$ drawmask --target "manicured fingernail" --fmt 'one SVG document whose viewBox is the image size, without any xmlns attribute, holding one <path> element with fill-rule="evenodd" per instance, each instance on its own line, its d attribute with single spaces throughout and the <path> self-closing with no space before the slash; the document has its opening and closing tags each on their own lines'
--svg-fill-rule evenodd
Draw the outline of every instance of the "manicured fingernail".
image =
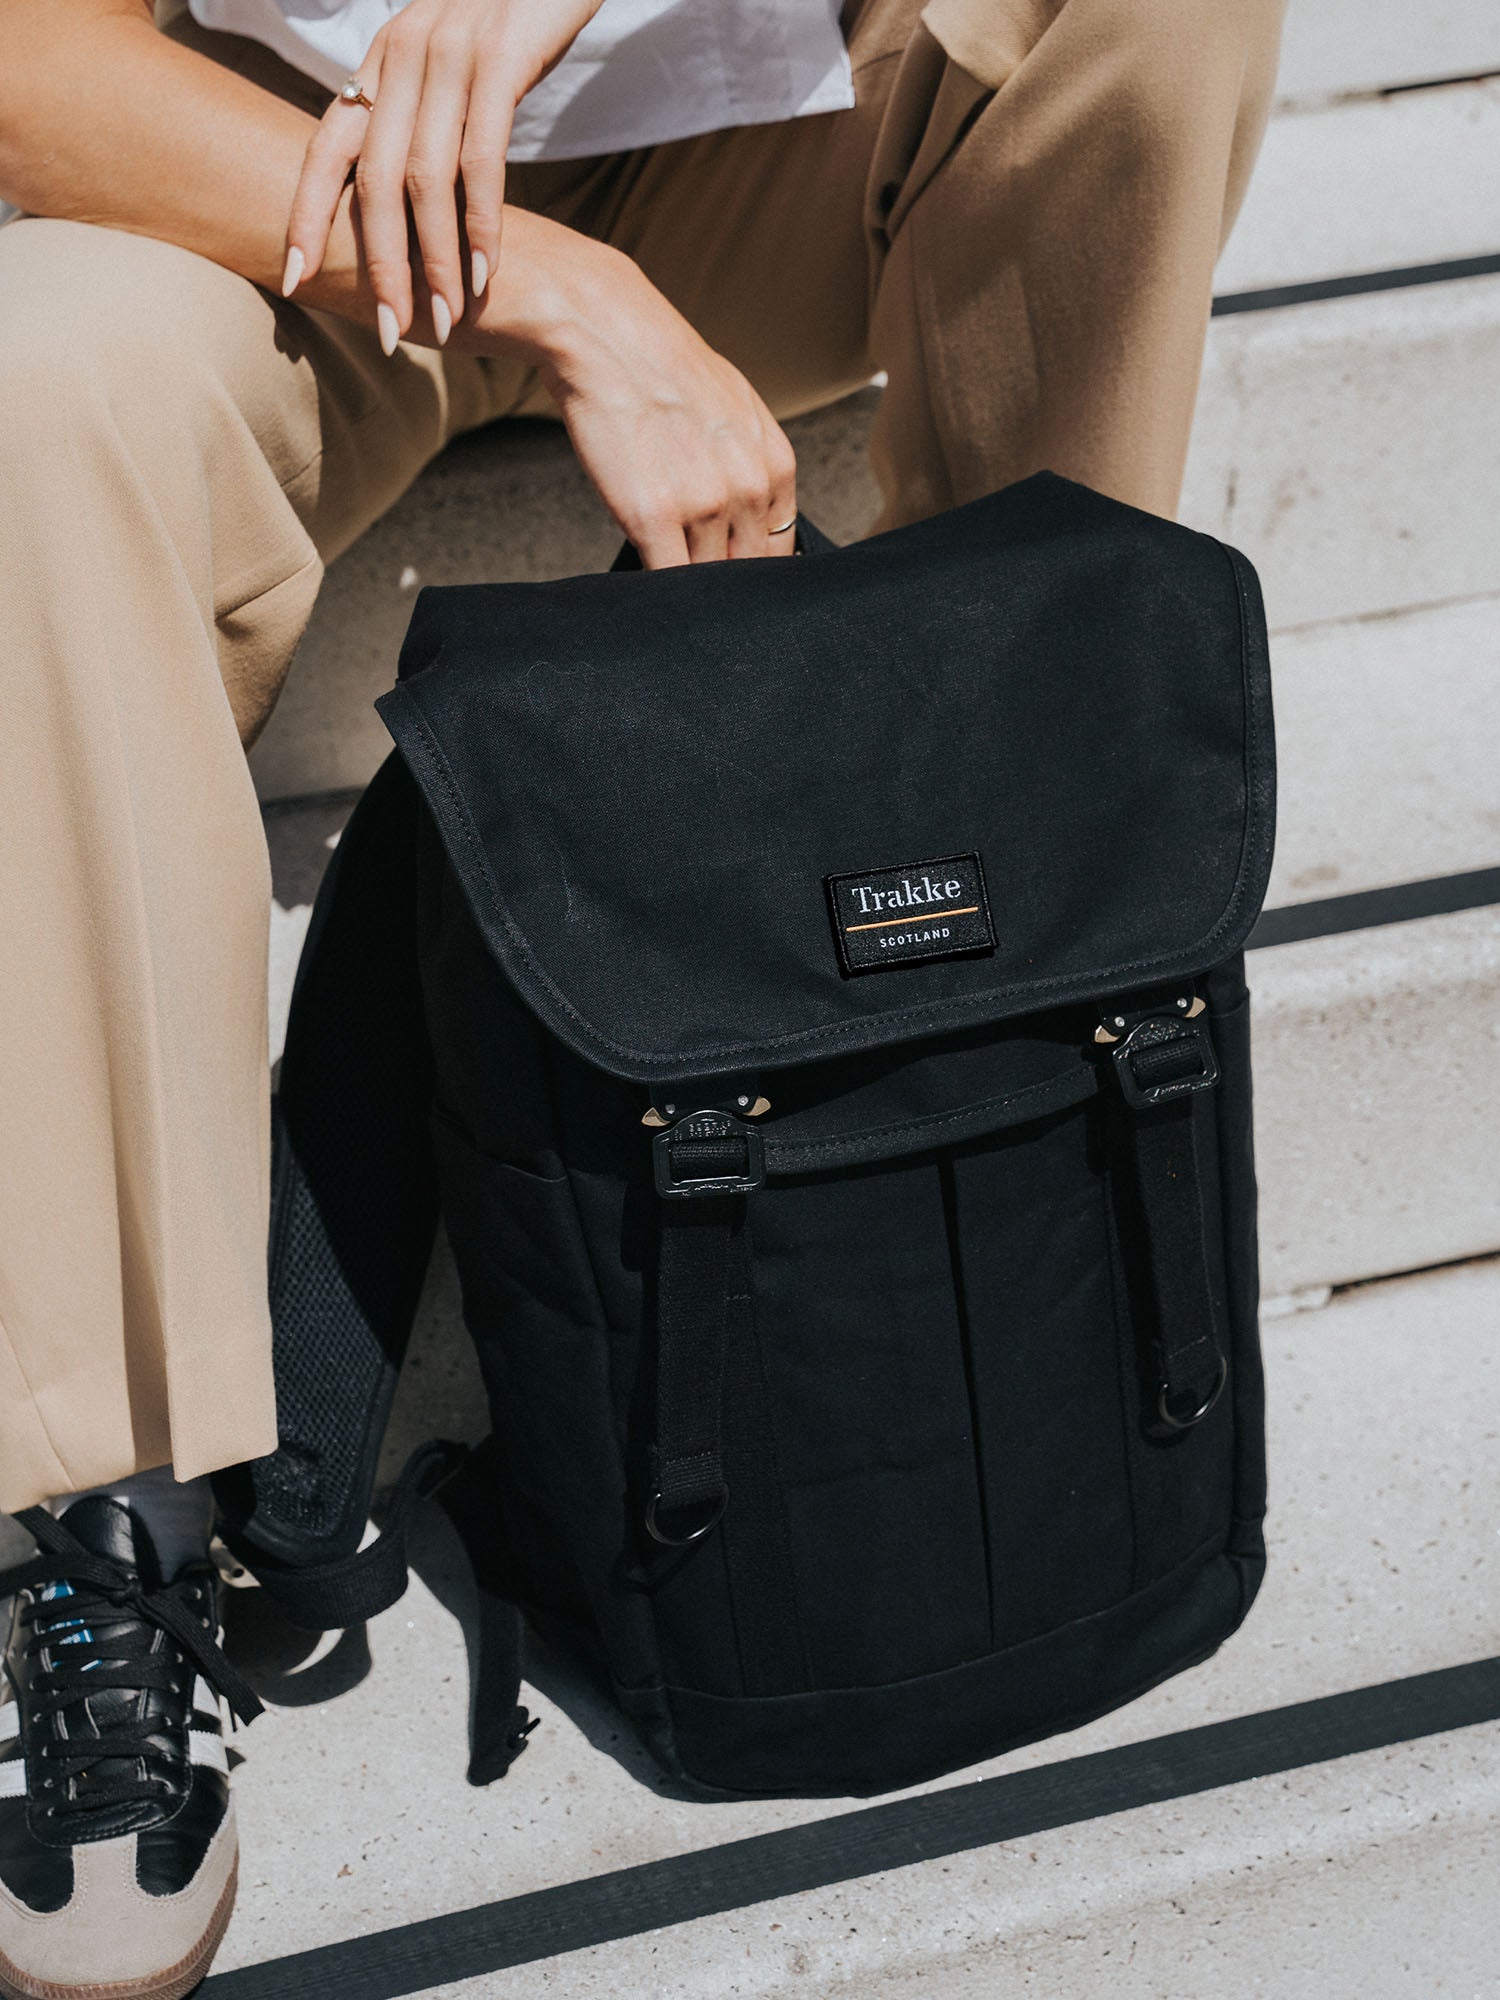
<svg viewBox="0 0 1500 2000">
<path fill-rule="evenodd" d="M 488 284 L 489 268 L 487 260 L 483 253 L 475 251 L 472 256 L 472 289 L 476 298 L 483 294 Z"/>
<path fill-rule="evenodd" d="M 440 294 L 434 294 L 431 301 L 431 314 L 437 341 L 440 347 L 445 346 L 451 333 L 453 322 L 452 314 L 445 298 Z"/>
<path fill-rule="evenodd" d="M 301 249 L 294 245 L 288 249 L 283 275 L 281 289 L 283 297 L 289 298 L 300 283 L 305 269 L 305 257 Z"/>
<path fill-rule="evenodd" d="M 399 327 L 395 311 L 387 304 L 382 302 L 377 305 L 377 325 L 380 343 L 383 353 L 388 357 L 393 355 L 399 340 Z"/>
</svg>

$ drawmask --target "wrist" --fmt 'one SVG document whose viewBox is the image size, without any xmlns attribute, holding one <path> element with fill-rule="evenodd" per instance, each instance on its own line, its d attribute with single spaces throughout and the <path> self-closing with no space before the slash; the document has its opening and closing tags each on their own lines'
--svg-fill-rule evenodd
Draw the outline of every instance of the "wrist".
<svg viewBox="0 0 1500 2000">
<path fill-rule="evenodd" d="M 508 351 L 536 368 L 551 393 L 562 394 L 587 376 L 606 342 L 606 330 L 633 314 L 639 295 L 650 290 L 649 283 L 630 258 L 603 243 L 523 211 L 507 210 L 499 268 L 477 313 L 468 314 L 454 333 L 455 343 Z"/>
</svg>

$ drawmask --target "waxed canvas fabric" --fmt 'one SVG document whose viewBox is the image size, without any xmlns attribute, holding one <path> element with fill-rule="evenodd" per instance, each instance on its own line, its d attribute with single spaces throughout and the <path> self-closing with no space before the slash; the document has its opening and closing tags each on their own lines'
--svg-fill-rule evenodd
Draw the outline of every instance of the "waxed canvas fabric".
<svg viewBox="0 0 1500 2000">
<path fill-rule="evenodd" d="M 300 1177 L 302 1269 L 326 1205 L 344 1354 L 359 1304 L 390 1292 L 359 1283 L 358 1211 L 382 1272 L 433 1172 L 494 1425 L 463 1477 L 462 1519 L 498 1640 L 480 1684 L 474 1772 L 496 1776 L 519 1750 L 517 1637 L 503 1604 L 594 1665 L 665 1772 L 706 1794 L 862 1794 L 914 1782 L 1096 1716 L 1212 1653 L 1248 1612 L 1264 1567 L 1265 1488 L 1245 938 L 1265 895 L 1275 773 L 1263 617 L 1249 564 L 1217 543 L 1046 475 L 951 514 L 841 551 L 807 531 L 795 560 L 422 594 L 385 717 L 397 742 L 322 898 L 292 1017 L 284 1171 Z M 677 1375 L 698 1369 L 724 1502 L 696 1541 L 665 1544 L 651 1532 Z M 698 1104 L 745 1107 L 726 1145 L 748 1157 L 750 1118 L 765 1171 L 732 1196 L 674 1199 L 659 1160 Z M 1148 1066 L 1189 1047 L 1208 1058 L 1183 1095 L 1137 1102 L 1099 1028 L 1144 1023 Z M 353 1202 L 339 1178 L 319 1076 L 359 1077 L 368 1081 Z M 319 1476 L 314 1414 L 285 1479 L 262 1462 L 260 1530 L 281 1563 L 296 1560 L 284 1491 Z M 685 1240 L 718 1244 L 723 1334 L 699 1343 L 682 1295 Z M 852 873 L 881 926 L 920 954 L 849 961 L 836 899 Z M 388 1306 L 367 1325 L 364 1406 L 384 1405 L 396 1340 Z M 390 1004 L 342 1009 L 337 991 L 363 964 Z M 987 921 L 948 930 L 922 899 L 949 891 Z M 386 1085 L 393 1009 L 421 1047 Z M 1211 1388 L 1202 1413 L 1167 1398 L 1170 1367 Z M 308 1289 L 272 1272 L 283 1315 Z M 405 1179 L 381 1174 L 382 1145 L 406 1158 Z"/>
</svg>

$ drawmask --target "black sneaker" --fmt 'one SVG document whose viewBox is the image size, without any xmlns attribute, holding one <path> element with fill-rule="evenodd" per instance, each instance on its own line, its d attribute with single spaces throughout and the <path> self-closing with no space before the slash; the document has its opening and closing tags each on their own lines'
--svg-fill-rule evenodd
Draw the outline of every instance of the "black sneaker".
<svg viewBox="0 0 1500 2000">
<path fill-rule="evenodd" d="M 179 2000 L 202 1978 L 227 1926 L 235 1896 L 237 1849 L 220 1696 L 247 1722 L 260 1705 L 218 1648 L 218 1578 L 211 1562 L 196 1562 L 164 1585 L 149 1532 L 136 1514 L 116 1499 L 92 1496 L 76 1501 L 58 1521 L 40 1508 L 16 1516 L 38 1545 L 38 1557 L 0 1575 L 0 1599 L 12 1596 L 0 1724 L 0 1994 L 24 2000 Z"/>
</svg>

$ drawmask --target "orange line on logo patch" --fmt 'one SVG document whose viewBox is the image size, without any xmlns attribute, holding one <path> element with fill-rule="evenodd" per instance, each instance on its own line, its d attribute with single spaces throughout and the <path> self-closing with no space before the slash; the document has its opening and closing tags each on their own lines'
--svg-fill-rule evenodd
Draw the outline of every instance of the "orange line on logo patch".
<svg viewBox="0 0 1500 2000">
<path fill-rule="evenodd" d="M 927 921 L 926 917 L 906 917 L 875 921 L 856 925 L 848 925 L 844 927 L 846 935 L 875 928 L 891 927 L 898 925 L 908 925 Z M 970 906 L 954 909 L 933 906 L 936 914 L 941 917 L 946 917 L 977 913 L 980 906 Z"/>
</svg>

